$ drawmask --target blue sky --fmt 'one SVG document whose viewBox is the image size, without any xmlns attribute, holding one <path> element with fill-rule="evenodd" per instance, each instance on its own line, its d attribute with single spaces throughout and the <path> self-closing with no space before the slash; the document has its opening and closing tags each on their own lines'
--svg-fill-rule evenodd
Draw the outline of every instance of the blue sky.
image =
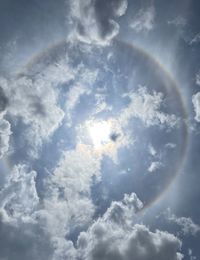
<svg viewBox="0 0 200 260">
<path fill-rule="evenodd" d="M 61 260 L 196 260 L 200 259 L 199 243 L 200 239 L 200 211 L 198 205 L 200 194 L 199 184 L 200 84 L 200 41 L 199 18 L 200 2 L 193 0 L 172 1 L 136 0 L 63 0 L 59 1 L 47 0 L 43 1 L 35 0 L 26 1 L 2 0 L 0 4 L 0 167 L 0 260 L 36 259 Z"/>
</svg>

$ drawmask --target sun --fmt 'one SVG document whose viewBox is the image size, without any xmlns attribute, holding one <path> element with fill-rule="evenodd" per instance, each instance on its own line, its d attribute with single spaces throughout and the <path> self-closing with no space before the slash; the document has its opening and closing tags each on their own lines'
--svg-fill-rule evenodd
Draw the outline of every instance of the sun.
<svg viewBox="0 0 200 260">
<path fill-rule="evenodd" d="M 89 127 L 89 131 L 92 142 L 95 148 L 99 148 L 104 145 L 110 142 L 111 127 L 109 123 L 105 121 L 99 121 L 92 123 Z"/>
</svg>

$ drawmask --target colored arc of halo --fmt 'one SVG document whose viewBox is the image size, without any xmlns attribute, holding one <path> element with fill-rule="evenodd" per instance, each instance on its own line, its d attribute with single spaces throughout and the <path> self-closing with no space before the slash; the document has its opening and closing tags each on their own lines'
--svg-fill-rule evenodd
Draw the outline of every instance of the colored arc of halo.
<svg viewBox="0 0 200 260">
<path fill-rule="evenodd" d="M 140 46 L 135 46 L 134 44 L 119 40 L 115 41 L 123 44 L 128 47 L 138 51 L 140 53 L 160 69 L 164 74 L 171 82 L 170 87 L 174 90 L 180 101 L 182 114 L 183 116 L 183 123 L 184 125 L 182 141 L 183 140 L 181 151 L 181 160 L 179 164 L 174 169 L 175 173 L 168 181 L 163 190 L 154 198 L 147 203 L 146 203 L 142 209 L 142 211 L 145 209 L 150 207 L 158 201 L 165 194 L 166 194 L 169 189 L 169 188 L 179 174 L 181 170 L 182 170 L 185 163 L 187 157 L 187 153 L 189 146 L 190 142 L 189 141 L 189 134 L 187 121 L 188 117 L 188 113 L 186 103 L 184 98 L 180 90 L 180 86 L 176 80 L 172 75 L 158 60 L 145 50 L 139 47 Z M 46 49 L 35 55 L 27 62 L 26 66 L 22 68 L 21 72 L 17 73 L 17 77 L 24 75 L 24 70 L 26 74 L 32 66 L 34 64 L 39 60 L 46 54 L 47 54 L 56 48 L 66 43 L 67 45 L 67 41 L 65 39 L 60 41 L 59 41 L 55 44 L 51 45 Z M 7 168 L 11 168 L 11 163 L 8 158 L 4 157 L 2 161 L 3 161 L 3 163 Z"/>
</svg>

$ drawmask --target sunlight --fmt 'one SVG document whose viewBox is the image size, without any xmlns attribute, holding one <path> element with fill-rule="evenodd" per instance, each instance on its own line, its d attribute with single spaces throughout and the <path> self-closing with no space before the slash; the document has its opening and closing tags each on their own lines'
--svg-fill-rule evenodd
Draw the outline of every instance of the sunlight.
<svg viewBox="0 0 200 260">
<path fill-rule="evenodd" d="M 107 144 L 110 140 L 110 138 L 111 128 L 109 123 L 105 121 L 101 121 L 99 122 L 93 123 L 89 128 L 90 137 L 91 137 L 93 144 L 95 148 L 98 148 L 105 144 Z"/>
</svg>

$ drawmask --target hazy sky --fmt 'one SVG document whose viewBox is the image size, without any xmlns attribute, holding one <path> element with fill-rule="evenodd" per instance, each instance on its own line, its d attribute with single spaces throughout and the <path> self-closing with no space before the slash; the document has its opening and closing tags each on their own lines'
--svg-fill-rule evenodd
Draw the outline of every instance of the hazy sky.
<svg viewBox="0 0 200 260">
<path fill-rule="evenodd" d="M 200 210 L 199 206 L 200 192 L 199 184 L 200 118 L 200 2 L 196 0 L 159 1 L 153 0 L 28 0 L 0 0 L 0 7 L 0 260 L 145 260 L 200 260 Z"/>
</svg>

